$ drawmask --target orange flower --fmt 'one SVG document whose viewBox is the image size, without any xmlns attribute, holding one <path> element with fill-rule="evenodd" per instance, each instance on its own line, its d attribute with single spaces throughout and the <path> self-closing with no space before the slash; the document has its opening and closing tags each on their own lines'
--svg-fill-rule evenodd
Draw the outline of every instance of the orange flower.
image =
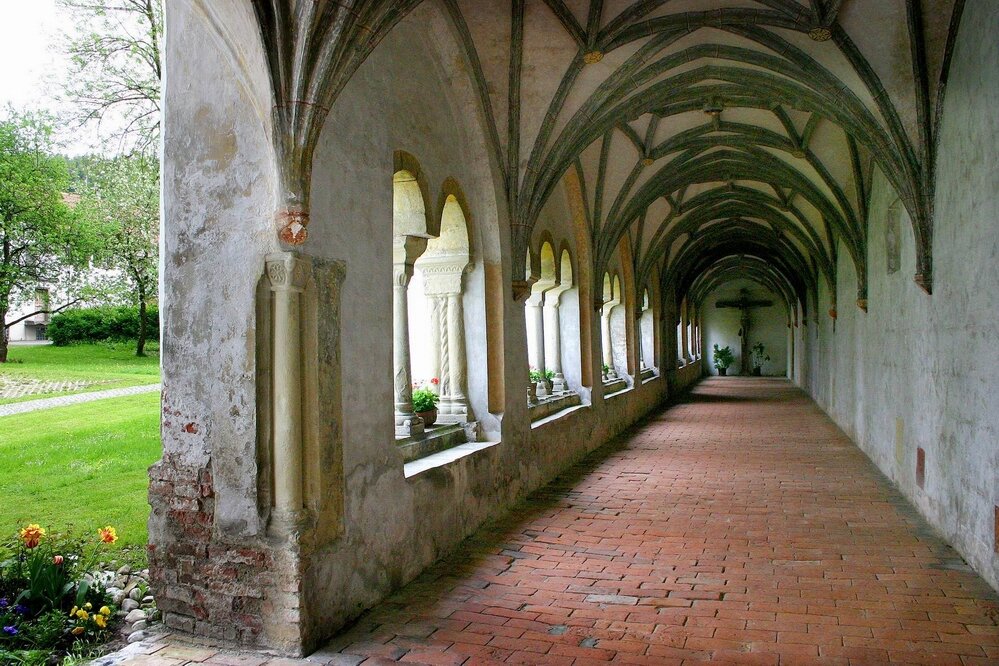
<svg viewBox="0 0 999 666">
<path fill-rule="evenodd" d="M 46 531 L 37 524 L 30 524 L 20 530 L 19 534 L 26 548 L 32 549 L 38 546 Z"/>
<path fill-rule="evenodd" d="M 73 628 L 71 633 L 78 636 L 84 633 L 85 629 L 85 628 L 81 626 L 76 626 L 78 627 Z"/>
<path fill-rule="evenodd" d="M 118 538 L 115 528 L 109 525 L 98 530 L 99 537 L 102 542 L 106 544 L 112 544 L 116 542 Z"/>
</svg>

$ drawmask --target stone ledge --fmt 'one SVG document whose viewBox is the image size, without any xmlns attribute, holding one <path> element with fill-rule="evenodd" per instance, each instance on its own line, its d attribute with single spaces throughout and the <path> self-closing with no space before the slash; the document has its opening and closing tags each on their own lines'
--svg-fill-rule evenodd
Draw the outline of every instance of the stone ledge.
<svg viewBox="0 0 999 666">
<path fill-rule="evenodd" d="M 617 379 L 612 381 L 604 382 L 603 386 L 604 388 L 604 399 L 624 392 L 628 390 L 628 388 L 626 380 L 622 378 Z"/>
<path fill-rule="evenodd" d="M 405 463 L 409 463 L 415 460 L 426 457 L 456 446 L 467 443 L 468 439 L 464 427 L 460 424 L 444 424 L 426 429 L 424 436 L 419 438 L 409 437 L 396 440 L 396 444 L 403 453 Z"/>
<path fill-rule="evenodd" d="M 475 442 L 462 444 L 404 464 L 404 476 L 408 479 L 412 479 L 423 472 L 435 468 L 445 466 L 478 452 L 499 445 L 499 440 L 489 442 Z"/>
<path fill-rule="evenodd" d="M 529 415 L 532 423 L 545 419 L 557 413 L 581 403 L 581 399 L 578 393 L 572 392 L 560 395 L 546 398 L 537 404 L 529 407 Z"/>
<path fill-rule="evenodd" d="M 531 426 L 532 430 L 560 422 L 565 420 L 573 414 L 584 409 L 588 409 L 591 405 L 578 403 L 560 410 L 548 416 L 544 417 L 532 422 Z"/>
</svg>

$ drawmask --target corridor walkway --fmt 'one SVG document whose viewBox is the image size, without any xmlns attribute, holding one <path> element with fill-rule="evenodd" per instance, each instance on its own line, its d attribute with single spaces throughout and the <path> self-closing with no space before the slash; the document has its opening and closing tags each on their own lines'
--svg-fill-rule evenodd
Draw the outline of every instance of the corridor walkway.
<svg viewBox="0 0 999 666">
<path fill-rule="evenodd" d="M 734 378 L 705 380 L 685 402 L 655 416 L 612 449 L 602 451 L 516 509 L 507 519 L 486 528 L 456 553 L 380 606 L 310 659 L 312 663 L 376 665 L 396 661 L 435 664 L 673 664 L 713 660 L 741 664 L 860 664 L 896 662 L 940 665 L 999 663 L 997 596 L 925 524 L 856 448 L 804 394 L 783 381 Z"/>
<path fill-rule="evenodd" d="M 530 664 L 588 664 L 602 662 L 664 664 L 713 659 L 748 664 L 882 662 L 941 664 L 999 663 L 999 631 L 995 594 L 929 529 L 864 456 L 804 394 L 782 380 L 718 379 L 704 381 L 688 399 L 635 430 L 621 448 L 593 463 L 581 466 L 518 509 L 509 519 L 479 535 L 468 549 L 420 578 L 330 645 L 346 653 L 429 663 L 462 664 L 466 657 Z"/>
</svg>

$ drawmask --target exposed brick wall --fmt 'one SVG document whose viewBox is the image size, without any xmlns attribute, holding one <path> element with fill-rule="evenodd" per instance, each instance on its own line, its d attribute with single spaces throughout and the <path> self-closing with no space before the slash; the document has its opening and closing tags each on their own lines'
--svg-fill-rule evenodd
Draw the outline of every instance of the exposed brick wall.
<svg viewBox="0 0 999 666">
<path fill-rule="evenodd" d="M 150 468 L 149 502 L 152 508 L 151 523 L 155 522 L 158 529 L 151 529 L 151 542 L 148 546 L 151 580 L 165 624 L 173 629 L 249 644 L 271 643 L 264 636 L 263 616 L 274 612 L 274 604 L 267 601 L 268 591 L 275 583 L 275 559 L 269 543 L 231 544 L 220 542 L 213 534 L 215 494 L 210 463 L 203 468 L 182 465 L 170 454 Z"/>
</svg>

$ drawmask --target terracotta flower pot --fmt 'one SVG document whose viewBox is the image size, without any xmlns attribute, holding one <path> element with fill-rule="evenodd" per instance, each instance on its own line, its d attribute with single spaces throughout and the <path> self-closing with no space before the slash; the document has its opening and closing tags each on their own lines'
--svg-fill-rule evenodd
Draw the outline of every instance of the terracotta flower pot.
<svg viewBox="0 0 999 666">
<path fill-rule="evenodd" d="M 434 409 L 422 412 L 416 412 L 416 415 L 420 417 L 424 422 L 424 426 L 432 426 L 436 421 L 438 415 L 438 411 L 436 408 Z"/>
</svg>

